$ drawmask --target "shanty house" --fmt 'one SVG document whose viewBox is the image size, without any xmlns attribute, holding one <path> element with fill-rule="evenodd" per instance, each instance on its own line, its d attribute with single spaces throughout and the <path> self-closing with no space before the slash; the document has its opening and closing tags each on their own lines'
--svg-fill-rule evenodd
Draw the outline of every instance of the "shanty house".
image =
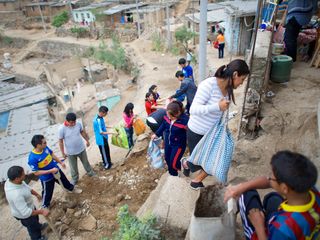
<svg viewBox="0 0 320 240">
<path fill-rule="evenodd" d="M 111 6 L 113 3 L 108 1 L 107 2 L 95 3 L 93 3 L 87 6 L 75 9 L 72 12 L 73 18 L 75 22 L 80 23 L 86 22 L 89 23 L 93 22 L 96 20 L 95 13 L 101 11 L 105 10 L 106 8 Z"/>
<path fill-rule="evenodd" d="M 137 22 L 137 20 L 133 18 L 133 13 L 128 11 L 137 7 L 141 7 L 146 5 L 148 4 L 143 3 L 139 3 L 137 4 L 121 4 L 110 8 L 110 9 L 103 11 L 103 13 L 105 16 L 105 25 L 108 27 L 115 28 L 117 24 L 121 24 Z"/>
</svg>

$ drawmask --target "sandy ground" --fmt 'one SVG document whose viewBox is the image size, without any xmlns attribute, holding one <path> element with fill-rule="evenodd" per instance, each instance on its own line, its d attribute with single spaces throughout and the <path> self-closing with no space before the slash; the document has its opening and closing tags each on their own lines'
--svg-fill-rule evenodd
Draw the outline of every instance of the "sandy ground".
<svg viewBox="0 0 320 240">
<path fill-rule="evenodd" d="M 261 114 L 264 118 L 265 124 L 260 137 L 254 140 L 240 140 L 237 145 L 232 166 L 229 175 L 229 180 L 240 179 L 249 179 L 255 176 L 269 173 L 269 162 L 272 154 L 281 149 L 288 149 L 299 151 L 313 159 L 319 168 L 320 164 L 319 139 L 316 123 L 316 113 L 320 81 L 318 76 L 319 70 L 310 67 L 304 63 L 296 63 L 292 72 L 292 78 L 288 84 L 270 84 L 268 88 L 274 92 L 276 96 L 263 105 L 264 109 Z M 150 51 L 150 41 L 140 40 L 123 45 L 134 50 L 136 60 L 141 68 L 141 76 L 137 84 L 133 85 L 128 83 L 128 76 L 120 75 L 120 82 L 119 87 L 122 91 L 121 102 L 108 114 L 107 121 L 111 126 L 121 121 L 121 114 L 126 103 L 132 102 L 136 105 L 134 111 L 142 117 L 145 117 L 144 104 L 144 95 L 151 84 L 157 84 L 162 97 L 170 96 L 180 85 L 173 75 L 178 68 L 177 61 L 179 57 L 168 54 L 161 54 Z M 1 230 L 0 239 L 26 239 L 26 231 L 17 221 L 12 218 L 7 206 L 2 206 L 0 210 L 1 216 L 0 220 Z M 215 70 L 221 65 L 229 62 L 228 54 L 224 59 L 217 59 L 217 51 L 208 46 L 208 70 Z M 90 161 L 94 164 L 101 161 L 99 152 L 94 143 L 95 138 L 91 137 L 91 145 L 88 149 Z M 115 163 L 123 161 L 126 151 L 112 146 L 111 150 L 112 158 Z M 244 86 L 236 91 L 237 106 L 232 106 L 231 111 L 236 110 L 240 111 L 242 101 L 241 101 Z M 85 115 L 85 122 L 90 133 L 92 133 L 91 120 L 96 111 L 95 107 Z M 43 35 L 38 32 L 29 32 L 24 34 L 27 38 L 36 39 Z M 230 128 L 235 134 L 239 115 L 230 122 Z M 20 31 L 7 31 L 8 36 L 21 35 Z M 59 199 L 62 190 L 58 188 L 54 198 Z M 76 39 L 68 39 L 63 38 L 58 41 L 71 41 L 79 43 Z M 40 183 L 32 184 L 36 189 L 40 189 Z M 81 237 L 88 237 L 87 233 L 79 233 Z M 91 44 L 91 40 L 80 40 L 87 43 Z M 24 70 L 21 66 L 16 72 Z M 47 36 L 51 39 L 56 39 L 51 35 Z M 81 183 L 81 187 L 87 189 L 85 185 Z M 110 230 L 106 230 L 105 234 L 110 234 Z M 212 178 L 207 182 L 214 182 Z M 89 184 L 87 188 L 93 188 Z M 82 195 L 87 196 L 88 192 Z"/>
</svg>

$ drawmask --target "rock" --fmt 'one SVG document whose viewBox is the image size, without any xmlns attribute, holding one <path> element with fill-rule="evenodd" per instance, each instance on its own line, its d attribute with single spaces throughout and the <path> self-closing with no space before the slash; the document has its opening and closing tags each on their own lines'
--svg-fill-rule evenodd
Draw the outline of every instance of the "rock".
<svg viewBox="0 0 320 240">
<path fill-rule="evenodd" d="M 118 194 L 116 197 L 116 201 L 117 203 L 122 201 L 124 198 L 125 197 L 121 194 Z"/>
<path fill-rule="evenodd" d="M 112 176 L 111 175 L 108 179 L 109 184 L 110 183 L 114 181 L 114 177 Z"/>
<path fill-rule="evenodd" d="M 76 202 L 74 199 L 71 201 L 67 202 L 66 207 L 67 205 L 67 209 L 72 209 L 76 208 L 77 204 L 77 200 Z"/>
<path fill-rule="evenodd" d="M 156 179 L 154 180 L 156 184 L 157 183 L 159 182 L 159 179 Z"/>
<path fill-rule="evenodd" d="M 78 218 L 81 216 L 82 212 L 80 209 L 79 211 L 75 212 L 74 215 L 77 219 Z"/>
<path fill-rule="evenodd" d="M 57 229 L 62 223 L 61 221 L 60 221 L 58 221 L 54 224 Z"/>
<path fill-rule="evenodd" d="M 69 216 L 74 214 L 75 213 L 75 209 L 69 208 L 68 208 L 66 212 L 66 215 Z"/>
<path fill-rule="evenodd" d="M 153 70 L 156 71 L 158 70 L 158 67 L 154 67 Z"/>
<path fill-rule="evenodd" d="M 97 222 L 95 218 L 90 214 L 89 214 L 80 221 L 78 228 L 80 230 L 90 231 L 94 231 L 95 230 L 97 226 Z"/>
<path fill-rule="evenodd" d="M 127 200 L 131 200 L 132 199 L 131 196 L 127 195 L 126 195 L 124 199 Z"/>
<path fill-rule="evenodd" d="M 66 231 L 69 227 L 65 224 L 62 224 L 59 229 L 59 231 L 61 234 Z"/>
<path fill-rule="evenodd" d="M 72 218 L 70 218 L 65 215 L 61 220 L 61 221 L 67 225 L 68 225 L 72 222 Z"/>
</svg>

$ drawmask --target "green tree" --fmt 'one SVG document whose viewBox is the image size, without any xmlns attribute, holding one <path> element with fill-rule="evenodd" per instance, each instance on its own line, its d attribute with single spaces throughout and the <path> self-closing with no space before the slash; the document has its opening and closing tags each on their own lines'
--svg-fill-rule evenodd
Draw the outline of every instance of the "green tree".
<svg viewBox="0 0 320 240">
<path fill-rule="evenodd" d="M 188 30 L 189 29 L 185 26 L 183 26 L 179 28 L 175 31 L 175 37 L 177 41 L 181 43 L 186 50 L 188 49 L 188 42 L 197 35 L 195 32 Z"/>
<path fill-rule="evenodd" d="M 64 24 L 68 22 L 69 18 L 68 12 L 67 11 L 63 11 L 63 12 L 55 16 L 54 17 L 52 23 L 53 26 L 59 28 L 57 27 L 61 27 Z"/>
</svg>

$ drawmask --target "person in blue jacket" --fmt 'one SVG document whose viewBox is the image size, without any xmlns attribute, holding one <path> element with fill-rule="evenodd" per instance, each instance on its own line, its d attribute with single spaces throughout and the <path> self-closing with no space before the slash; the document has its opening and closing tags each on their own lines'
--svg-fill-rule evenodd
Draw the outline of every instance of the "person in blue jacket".
<svg viewBox="0 0 320 240">
<path fill-rule="evenodd" d="M 168 170 L 170 175 L 174 176 L 178 176 L 178 172 L 181 168 L 180 160 L 185 152 L 186 146 L 186 135 L 187 125 L 189 118 L 184 112 L 183 105 L 180 101 L 174 101 L 169 103 L 167 107 L 167 114 L 164 119 L 160 127 L 152 137 L 152 139 L 162 136 L 165 132 L 165 140 L 164 138 L 165 146 L 165 160 L 168 166 Z"/>
<path fill-rule="evenodd" d="M 108 113 L 109 109 L 105 106 L 101 106 L 98 111 L 98 114 L 96 114 L 93 120 L 93 127 L 95 136 L 96 144 L 98 145 L 101 155 L 103 163 L 105 169 L 110 169 L 113 165 L 111 161 L 110 150 L 108 142 L 108 135 L 113 133 L 107 131 L 107 128 L 112 128 L 106 126 L 104 120 L 104 116 L 105 118 Z"/>
<path fill-rule="evenodd" d="M 184 74 L 185 78 L 190 78 L 193 82 L 194 80 L 193 71 L 193 67 L 192 69 L 191 65 L 188 65 L 186 60 L 185 58 L 181 58 L 180 60 L 179 58 L 178 64 L 181 66 L 182 70 L 181 70 Z"/>
</svg>

